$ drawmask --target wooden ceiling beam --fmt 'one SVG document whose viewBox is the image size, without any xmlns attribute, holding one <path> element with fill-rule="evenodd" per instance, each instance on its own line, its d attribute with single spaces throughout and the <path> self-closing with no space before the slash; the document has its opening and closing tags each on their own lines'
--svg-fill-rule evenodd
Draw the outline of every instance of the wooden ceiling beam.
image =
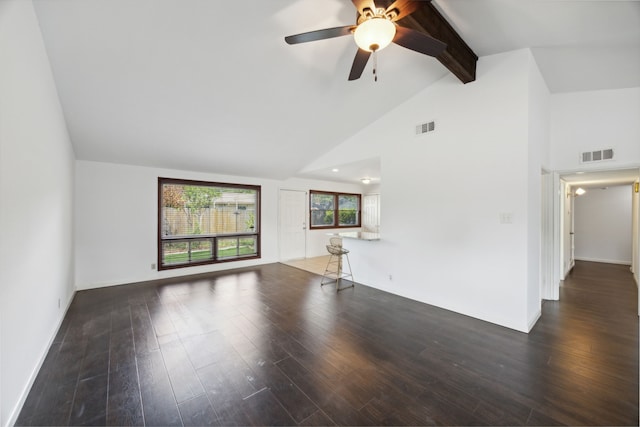
<svg viewBox="0 0 640 427">
<path fill-rule="evenodd" d="M 398 24 L 427 34 L 447 44 L 446 50 L 436 58 L 449 70 L 464 83 L 475 81 L 476 77 L 476 65 L 478 57 L 462 38 L 454 29 L 430 1 L 418 1 L 421 5 L 410 15 L 398 21 Z M 390 5 L 391 1 L 383 1 L 386 7 Z"/>
</svg>

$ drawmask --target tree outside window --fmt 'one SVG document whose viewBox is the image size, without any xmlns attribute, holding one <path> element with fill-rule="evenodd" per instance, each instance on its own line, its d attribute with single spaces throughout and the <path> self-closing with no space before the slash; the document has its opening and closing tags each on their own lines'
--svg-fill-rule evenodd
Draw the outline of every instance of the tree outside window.
<svg viewBox="0 0 640 427">
<path fill-rule="evenodd" d="M 255 186 L 159 178 L 158 183 L 159 208 L 158 215 L 158 265 L 160 270 L 165 269 L 226 261 L 242 258 L 256 258 L 260 256 L 259 248 L 260 234 L 259 217 L 260 186 Z"/>
</svg>

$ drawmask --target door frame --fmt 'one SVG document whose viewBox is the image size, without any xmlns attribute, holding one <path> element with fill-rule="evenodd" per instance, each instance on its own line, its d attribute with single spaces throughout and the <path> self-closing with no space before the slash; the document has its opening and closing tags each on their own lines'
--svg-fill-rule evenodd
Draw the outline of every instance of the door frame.
<svg viewBox="0 0 640 427">
<path fill-rule="evenodd" d="M 605 172 L 614 171 L 620 169 L 636 169 L 636 167 L 628 167 L 626 168 L 598 169 L 583 169 L 567 171 L 553 172 L 553 192 L 548 196 L 553 198 L 554 222 L 554 237 L 553 241 L 554 253 L 554 261 L 552 291 L 549 296 L 543 295 L 544 299 L 559 300 L 559 287 L 565 276 L 563 265 L 565 256 L 564 251 L 566 243 L 564 239 L 566 228 L 573 226 L 565 223 L 564 207 L 566 202 L 567 189 L 570 185 L 561 178 L 565 175 L 571 175 L 577 172 Z M 633 258 L 637 266 L 640 266 L 640 226 L 637 226 L 636 232 L 637 234 L 632 251 L 634 253 Z M 633 221 L 640 224 L 640 208 L 637 212 L 632 212 Z M 638 313 L 640 316 L 640 291 L 638 297 Z M 636 278 L 636 285 L 639 285 L 638 280 L 638 273 L 634 271 L 634 278 Z M 640 180 L 640 168 L 638 168 L 638 176 Z M 573 206 L 570 211 L 573 213 Z"/>
<path fill-rule="evenodd" d="M 303 227 L 304 242 L 303 245 L 303 255 L 302 259 L 306 258 L 308 241 L 308 219 L 307 215 L 308 197 L 308 191 L 304 190 L 288 188 L 279 188 L 278 193 L 278 257 L 279 261 L 288 261 L 291 259 L 284 259 L 282 252 L 282 244 L 283 240 L 282 238 L 284 231 L 282 221 L 283 223 L 282 204 L 281 206 L 282 198 L 282 191 L 301 193 L 304 195 L 304 200 L 302 213 L 304 218 Z"/>
<path fill-rule="evenodd" d="M 555 275 L 555 235 L 554 231 L 555 223 L 555 210 L 554 183 L 555 175 L 549 171 L 542 169 L 541 174 L 541 212 L 540 259 L 540 298 L 552 300 L 558 298 L 554 291 Z"/>
</svg>

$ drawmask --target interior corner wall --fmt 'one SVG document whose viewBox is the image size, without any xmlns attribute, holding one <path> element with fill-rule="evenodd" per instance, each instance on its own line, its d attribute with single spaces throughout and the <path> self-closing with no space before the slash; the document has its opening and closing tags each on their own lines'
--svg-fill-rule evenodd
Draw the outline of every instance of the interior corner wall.
<svg viewBox="0 0 640 427">
<path fill-rule="evenodd" d="M 75 282 L 79 290 L 224 270 L 268 263 L 278 262 L 278 200 L 280 188 L 303 190 L 318 189 L 323 190 L 357 192 L 358 186 L 320 181 L 295 179 L 284 181 L 138 166 L 78 160 L 76 164 L 76 197 L 75 216 L 76 254 L 75 259 L 76 271 Z M 158 177 L 162 177 L 254 185 L 261 185 L 261 258 L 159 271 L 150 266 L 157 263 L 157 193 Z M 311 244 L 324 249 L 326 244 L 326 231 L 308 231 L 307 237 Z"/>
<path fill-rule="evenodd" d="M 73 295 L 73 206 L 74 156 L 47 56 L 31 0 L 5 0 L 0 3 L 0 133 L 0 352 L 0 425 L 5 426 L 13 424 Z"/>
<path fill-rule="evenodd" d="M 382 205 L 381 241 L 344 244 L 354 247 L 350 254 L 354 277 L 359 282 L 410 298 L 525 332 L 529 330 L 527 314 L 529 202 L 527 191 L 529 183 L 529 95 L 530 51 L 521 50 L 502 54 L 479 58 L 476 82 L 464 85 L 451 76 L 443 78 L 351 138 L 347 144 L 380 146 L 382 173 L 381 193 L 384 198 Z M 435 120 L 435 131 L 415 136 L 415 124 Z"/>
<path fill-rule="evenodd" d="M 76 271 L 75 281 L 78 290 L 109 286 L 237 268 L 277 261 L 277 182 L 259 179 L 216 174 L 78 160 L 76 164 L 76 198 L 75 215 L 76 253 L 75 257 Z M 152 268 L 152 264 L 157 264 L 157 195 L 158 177 L 185 179 L 253 185 L 261 185 L 261 258 L 257 260 L 247 260 L 159 271 Z"/>
<path fill-rule="evenodd" d="M 634 88 L 555 94 L 551 95 L 551 147 L 552 169 L 560 171 L 600 169 L 616 169 L 628 167 L 638 167 L 640 161 L 640 87 Z M 614 148 L 614 160 L 589 163 L 580 163 L 580 152 Z"/>
<path fill-rule="evenodd" d="M 632 265 L 632 247 L 633 243 L 632 234 L 632 189 L 630 185 L 623 185 L 604 188 L 588 188 L 585 194 L 574 198 L 574 216 L 575 260 Z"/>
<path fill-rule="evenodd" d="M 550 93 L 533 56 L 529 51 L 529 98 L 528 111 L 529 115 L 528 124 L 528 222 L 528 242 L 527 246 L 528 256 L 527 313 L 528 326 L 530 330 L 541 315 L 541 275 L 547 272 L 540 271 L 542 267 L 552 268 L 542 261 L 541 251 L 542 237 L 542 191 L 541 187 L 542 179 L 542 169 L 550 167 Z M 552 233 L 544 238 L 553 241 Z"/>
</svg>

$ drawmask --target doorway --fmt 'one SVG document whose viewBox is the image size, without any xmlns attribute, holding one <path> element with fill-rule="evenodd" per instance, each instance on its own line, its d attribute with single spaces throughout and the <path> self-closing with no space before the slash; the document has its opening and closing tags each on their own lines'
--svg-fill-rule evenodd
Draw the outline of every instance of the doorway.
<svg viewBox="0 0 640 427">
<path fill-rule="evenodd" d="M 291 190 L 281 189 L 279 195 L 279 257 L 280 261 L 285 261 L 299 259 L 304 259 L 306 255 L 307 208 L 307 192 L 299 190 Z"/>
<path fill-rule="evenodd" d="M 574 220 L 576 189 L 580 187 L 588 190 L 592 188 L 598 189 L 615 186 L 625 186 L 628 191 L 632 191 L 634 183 L 638 181 L 640 174 L 639 168 L 627 169 L 591 171 L 580 171 L 561 174 L 555 174 L 554 187 L 557 192 L 558 207 L 554 215 L 558 225 L 555 235 L 554 252 L 556 252 L 556 268 L 554 268 L 554 294 L 559 291 L 560 284 L 573 265 L 575 258 L 580 258 L 579 254 L 575 254 L 575 229 Z M 640 261 L 638 244 L 638 228 L 639 214 L 636 207 L 632 212 L 632 257 L 631 268 L 637 284 L 638 280 L 637 266 Z M 635 207 L 638 198 L 636 194 L 633 198 Z"/>
</svg>

